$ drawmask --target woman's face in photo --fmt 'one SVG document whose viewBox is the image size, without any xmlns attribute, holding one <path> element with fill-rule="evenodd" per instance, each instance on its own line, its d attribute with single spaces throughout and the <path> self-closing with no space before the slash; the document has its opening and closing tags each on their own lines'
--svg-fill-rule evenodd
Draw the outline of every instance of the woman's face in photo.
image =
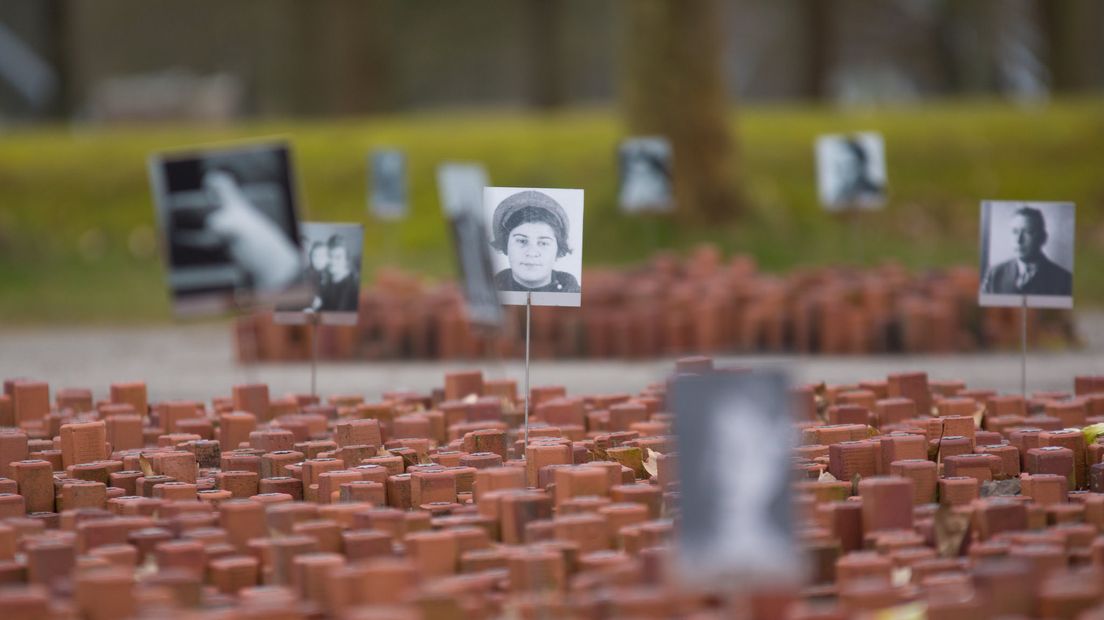
<svg viewBox="0 0 1104 620">
<path fill-rule="evenodd" d="M 310 261 L 312 268 L 316 271 L 322 271 L 327 269 L 329 264 L 329 254 L 328 249 L 324 246 L 320 245 L 314 247 L 311 252 Z"/>
<path fill-rule="evenodd" d="M 557 258 L 558 247 L 555 234 L 551 226 L 543 222 L 528 222 L 515 227 L 509 234 L 507 246 L 507 255 L 514 278 L 530 288 L 542 286 L 550 282 L 554 263 Z"/>
</svg>

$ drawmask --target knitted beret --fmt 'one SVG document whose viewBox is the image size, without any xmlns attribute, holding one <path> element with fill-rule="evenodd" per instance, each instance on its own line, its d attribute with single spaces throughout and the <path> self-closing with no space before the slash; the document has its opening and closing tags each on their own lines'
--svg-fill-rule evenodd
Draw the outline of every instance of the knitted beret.
<svg viewBox="0 0 1104 620">
<path fill-rule="evenodd" d="M 529 207 L 543 210 L 550 216 L 551 224 L 561 245 L 566 245 L 567 233 L 569 229 L 569 220 L 566 213 L 560 204 L 546 194 L 538 191 L 526 190 L 514 194 L 503 200 L 495 209 L 492 220 L 492 229 L 493 235 L 492 246 L 505 249 L 509 231 L 505 229 L 514 214 L 523 209 Z"/>
</svg>

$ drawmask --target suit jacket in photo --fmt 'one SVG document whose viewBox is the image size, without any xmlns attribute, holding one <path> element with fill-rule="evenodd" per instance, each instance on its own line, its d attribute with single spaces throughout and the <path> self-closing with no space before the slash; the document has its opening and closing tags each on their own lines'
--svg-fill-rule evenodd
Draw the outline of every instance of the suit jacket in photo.
<svg viewBox="0 0 1104 620">
<path fill-rule="evenodd" d="M 982 292 L 994 294 L 1014 294 L 1066 296 L 1072 295 L 1072 276 L 1070 272 L 1051 261 L 1044 255 L 1037 261 L 1035 273 L 1022 288 L 1016 285 L 1018 270 L 1016 259 L 1008 260 L 993 267 L 988 271 L 982 284 Z"/>
</svg>

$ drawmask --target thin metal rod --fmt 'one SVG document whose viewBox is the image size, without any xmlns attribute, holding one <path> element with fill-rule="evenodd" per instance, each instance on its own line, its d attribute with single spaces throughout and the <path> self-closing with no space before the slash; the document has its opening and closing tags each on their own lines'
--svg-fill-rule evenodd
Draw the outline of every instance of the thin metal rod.
<svg viewBox="0 0 1104 620">
<path fill-rule="evenodd" d="M 524 395 L 525 399 L 524 418 L 524 445 L 528 448 L 529 429 L 530 389 L 530 322 L 531 300 L 531 292 L 527 292 L 526 304 L 525 355 L 525 391 Z"/>
<path fill-rule="evenodd" d="M 1021 393 L 1025 401 L 1027 394 L 1026 390 L 1027 344 L 1027 303 L 1026 294 L 1022 295 L 1021 317 Z"/>
<path fill-rule="evenodd" d="M 312 398 L 317 396 L 316 382 L 317 374 L 317 361 L 319 344 L 318 343 L 318 332 L 317 328 L 320 316 L 316 313 L 311 311 L 309 321 L 311 328 L 311 394 Z"/>
</svg>

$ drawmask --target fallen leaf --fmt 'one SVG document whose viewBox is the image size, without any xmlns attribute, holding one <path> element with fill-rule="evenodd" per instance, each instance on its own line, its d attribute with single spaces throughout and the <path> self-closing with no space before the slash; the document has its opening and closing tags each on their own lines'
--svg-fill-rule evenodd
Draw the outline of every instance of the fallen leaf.
<svg viewBox="0 0 1104 620">
<path fill-rule="evenodd" d="M 139 453 L 139 465 L 143 475 L 148 477 L 155 475 L 151 464 L 147 458 L 145 457 L 144 453 Z"/>
<path fill-rule="evenodd" d="M 851 496 L 859 496 L 859 484 L 861 481 L 862 477 L 859 473 L 855 473 L 851 479 Z"/>
<path fill-rule="evenodd" d="M 964 553 L 969 542 L 970 520 L 969 516 L 956 513 L 948 506 L 940 506 L 935 515 L 933 524 L 936 550 L 940 557 L 958 557 Z"/>
<path fill-rule="evenodd" d="M 832 474 L 826 470 L 822 471 L 817 480 L 819 482 L 829 482 L 838 481 L 838 479 Z"/>
<path fill-rule="evenodd" d="M 926 620 L 927 616 L 926 604 L 919 602 L 912 602 L 883 609 L 876 612 L 871 616 L 876 620 Z"/>
<path fill-rule="evenodd" d="M 985 481 L 981 483 L 980 493 L 980 497 L 1007 496 L 1013 496 L 1021 494 L 1021 485 L 1019 477 L 1012 477 L 1007 479 L 999 480 Z"/>
<path fill-rule="evenodd" d="M 909 584 L 911 580 L 911 568 L 907 566 L 903 566 L 894 569 L 891 574 L 891 580 L 893 585 L 899 587 Z"/>
<path fill-rule="evenodd" d="M 983 423 L 985 414 L 985 407 L 983 406 L 977 409 L 972 415 L 974 420 L 976 429 L 980 429 L 983 427 Z"/>
<path fill-rule="evenodd" d="M 1096 443 L 1097 437 L 1104 433 L 1104 423 L 1097 423 L 1085 427 L 1082 429 L 1082 433 L 1085 439 L 1087 446 Z"/>
<path fill-rule="evenodd" d="M 649 448 L 646 448 L 642 465 L 651 478 L 655 478 L 658 477 L 658 459 L 659 453 Z"/>
<path fill-rule="evenodd" d="M 460 400 L 465 404 L 473 404 L 478 401 L 479 396 L 475 393 L 471 393 Z"/>
</svg>

